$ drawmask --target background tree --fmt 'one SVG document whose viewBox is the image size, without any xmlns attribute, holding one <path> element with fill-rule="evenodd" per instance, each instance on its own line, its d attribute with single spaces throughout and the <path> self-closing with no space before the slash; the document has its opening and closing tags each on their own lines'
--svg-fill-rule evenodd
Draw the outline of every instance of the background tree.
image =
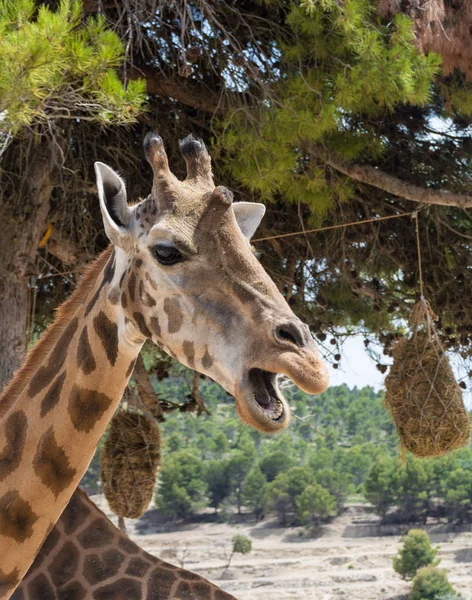
<svg viewBox="0 0 472 600">
<path fill-rule="evenodd" d="M 66 187 L 61 171 L 66 155 L 71 155 L 69 132 L 74 123 L 89 123 L 98 128 L 108 125 L 131 124 L 144 107 L 144 82 L 136 81 L 125 87 L 115 71 L 124 61 L 124 46 L 118 36 L 106 28 L 104 18 L 82 20 L 81 3 L 62 0 L 54 11 L 31 0 L 6 1 L 0 2 L 0 61 L 2 65 L 0 81 L 0 216 L 4 229 L 0 245 L 0 297 L 4 315 L 0 322 L 0 341 L 5 351 L 0 354 L 0 390 L 22 361 L 26 350 L 28 302 L 32 310 L 35 284 L 38 273 L 38 247 L 51 219 L 53 189 Z M 58 286 L 67 294 L 70 289 L 65 280 L 53 282 L 49 279 L 46 284 L 50 291 Z M 87 215 L 74 224 L 79 227 L 86 227 Z M 51 309 L 57 303 L 50 293 Z M 30 322 L 35 319 L 30 312 Z"/>
<path fill-rule="evenodd" d="M 239 534 L 235 534 L 232 539 L 232 549 L 230 554 L 226 565 L 225 570 L 229 569 L 230 563 L 235 553 L 240 553 L 244 555 L 250 553 L 252 549 L 252 543 L 251 539 L 246 536 Z"/>
<path fill-rule="evenodd" d="M 195 512 L 202 504 L 206 493 L 205 470 L 204 463 L 192 452 L 182 449 L 167 456 L 159 476 L 159 484 L 156 496 L 156 504 L 164 513 L 175 517 L 186 517 Z"/>
<path fill-rule="evenodd" d="M 328 490 L 324 488 L 318 483 L 314 483 L 305 488 L 301 494 L 296 499 L 298 521 L 302 524 L 316 528 L 335 514 L 336 503 L 335 499 Z"/>
<path fill-rule="evenodd" d="M 268 482 L 260 467 L 255 466 L 251 469 L 248 474 L 244 483 L 242 499 L 244 503 L 254 514 L 257 521 L 263 516 L 266 499 L 267 488 Z"/>
<path fill-rule="evenodd" d="M 446 570 L 428 566 L 419 570 L 413 581 L 412 589 L 408 600 L 441 600 L 442 597 L 449 595 L 455 596 L 455 590 L 448 580 Z M 461 597 L 456 595 L 457 599 Z"/>
<path fill-rule="evenodd" d="M 393 558 L 393 569 L 405 579 L 412 579 L 420 568 L 429 566 L 435 567 L 439 564 L 440 560 L 435 558 L 439 548 L 433 548 L 429 536 L 425 531 L 417 529 L 411 529 L 402 539 L 403 545 L 396 557 Z"/>
</svg>

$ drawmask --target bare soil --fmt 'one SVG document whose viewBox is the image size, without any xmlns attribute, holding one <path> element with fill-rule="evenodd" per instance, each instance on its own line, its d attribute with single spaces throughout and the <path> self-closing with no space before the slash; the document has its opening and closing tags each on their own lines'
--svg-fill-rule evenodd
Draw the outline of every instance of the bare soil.
<svg viewBox="0 0 472 600">
<path fill-rule="evenodd" d="M 352 504 L 346 509 L 345 513 L 323 528 L 316 536 L 310 535 L 300 528 L 279 528 L 273 519 L 257 523 L 247 522 L 233 525 L 208 521 L 209 515 L 202 516 L 202 522 L 172 525 L 165 522 L 156 510 L 151 509 L 138 521 L 126 520 L 129 536 L 149 553 L 203 575 L 240 600 L 407 600 L 410 584 L 402 580 L 392 569 L 392 559 L 401 545 L 401 532 L 409 530 L 407 526 L 382 526 L 363 504 Z M 427 526 L 432 542 L 439 546 L 440 567 L 448 569 L 449 579 L 457 590 L 472 598 L 472 526 L 459 527 L 441 524 Z M 223 569 L 231 548 L 231 537 L 237 533 L 251 537 L 253 550 L 247 555 L 234 554 L 229 570 Z M 96 496 L 92 499 L 109 514 L 103 497 Z"/>
</svg>

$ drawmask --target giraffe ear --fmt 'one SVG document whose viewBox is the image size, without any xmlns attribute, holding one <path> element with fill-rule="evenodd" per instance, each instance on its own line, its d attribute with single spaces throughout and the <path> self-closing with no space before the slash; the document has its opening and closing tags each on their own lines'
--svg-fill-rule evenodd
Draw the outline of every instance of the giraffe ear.
<svg viewBox="0 0 472 600">
<path fill-rule="evenodd" d="M 265 213 L 266 209 L 264 205 L 259 203 L 243 202 L 232 203 L 232 207 L 238 224 L 243 234 L 249 239 L 251 239 L 259 225 Z"/>
<path fill-rule="evenodd" d="M 130 220 L 130 210 L 127 204 L 127 196 L 124 182 L 116 172 L 105 164 L 97 161 L 94 166 L 97 180 L 97 186 L 105 232 L 112 243 L 117 246 L 123 247 L 125 240 L 129 238 L 128 228 Z"/>
</svg>

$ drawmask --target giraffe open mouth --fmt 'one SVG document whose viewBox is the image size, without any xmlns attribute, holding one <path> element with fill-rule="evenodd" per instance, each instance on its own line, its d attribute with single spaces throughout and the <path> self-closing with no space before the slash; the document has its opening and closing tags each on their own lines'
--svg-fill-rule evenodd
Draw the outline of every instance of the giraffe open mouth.
<svg viewBox="0 0 472 600">
<path fill-rule="evenodd" d="M 263 414 L 265 418 L 269 418 L 271 421 L 278 422 L 285 420 L 286 408 L 286 402 L 279 388 L 277 379 L 279 375 L 257 368 L 253 368 L 249 370 L 248 377 L 249 383 L 252 389 L 253 394 L 253 398 L 258 408 Z"/>
</svg>

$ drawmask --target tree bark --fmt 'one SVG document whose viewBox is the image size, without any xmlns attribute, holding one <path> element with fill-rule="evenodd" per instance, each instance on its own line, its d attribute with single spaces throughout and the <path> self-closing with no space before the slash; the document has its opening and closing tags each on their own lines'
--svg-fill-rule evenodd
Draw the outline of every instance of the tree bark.
<svg viewBox="0 0 472 600">
<path fill-rule="evenodd" d="M 21 202 L 32 208 L 26 217 L 18 217 L 22 210 L 15 210 L 5 197 L 0 198 L 0 221 L 2 225 L 2 235 L 0 235 L 0 304 L 2 311 L 0 317 L 0 392 L 23 361 L 27 348 L 28 284 L 30 277 L 35 275 L 37 249 L 41 238 L 46 228 L 53 182 L 54 164 L 50 146 L 47 142 L 43 142 L 34 148 L 26 170 L 21 177 L 21 188 L 18 193 Z"/>
<path fill-rule="evenodd" d="M 419 203 L 424 204 L 448 206 L 452 206 L 465 209 L 472 208 L 472 195 L 451 192 L 446 190 L 437 190 L 425 187 L 420 187 L 397 178 L 369 165 L 360 165 L 349 163 L 337 156 L 329 155 L 325 160 L 326 164 L 357 181 L 373 186 L 393 195 L 398 196 Z"/>
</svg>

